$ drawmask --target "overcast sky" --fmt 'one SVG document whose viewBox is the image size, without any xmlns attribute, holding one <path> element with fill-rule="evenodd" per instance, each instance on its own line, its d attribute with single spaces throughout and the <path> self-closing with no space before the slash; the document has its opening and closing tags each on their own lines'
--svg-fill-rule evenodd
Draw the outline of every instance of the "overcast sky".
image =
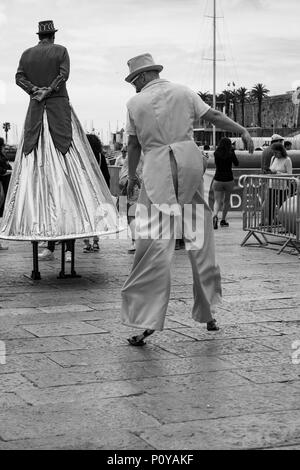
<svg viewBox="0 0 300 470">
<path fill-rule="evenodd" d="M 67 85 L 71 102 L 82 124 L 89 130 L 93 124 L 107 142 L 109 122 L 112 130 L 123 127 L 126 117 L 126 102 L 135 90 L 123 80 L 128 73 L 127 59 L 145 52 L 151 52 L 156 62 L 164 66 L 161 77 L 185 84 L 196 90 L 212 91 L 212 64 L 210 60 L 212 56 L 212 22 L 211 17 L 213 0 L 0 0 L 0 135 L 3 135 L 2 122 L 7 121 L 17 124 L 20 135 L 28 103 L 28 95 L 14 84 L 14 77 L 22 51 L 38 43 L 36 34 L 38 21 L 52 19 L 58 32 L 56 36 L 56 43 L 66 46 L 71 57 L 71 74 Z M 217 88 L 219 92 L 225 89 L 228 82 L 235 82 L 236 87 L 244 86 L 250 88 L 256 83 L 263 83 L 274 94 L 283 93 L 294 88 L 300 78 L 299 61 L 300 27 L 300 2 L 296 0 L 217 0 L 218 26 L 218 69 Z"/>
</svg>

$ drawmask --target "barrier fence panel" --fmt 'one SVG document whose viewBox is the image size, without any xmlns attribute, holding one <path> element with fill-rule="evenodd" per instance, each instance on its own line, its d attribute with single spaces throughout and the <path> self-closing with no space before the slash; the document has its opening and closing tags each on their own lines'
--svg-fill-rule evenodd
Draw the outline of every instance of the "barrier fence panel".
<svg viewBox="0 0 300 470">
<path fill-rule="evenodd" d="M 300 254 L 300 175 L 241 175 L 239 183 L 243 188 L 243 230 L 248 232 L 241 244 L 241 247 L 245 245 L 252 235 L 260 245 L 266 245 L 270 243 L 280 244 L 279 255 L 287 246 L 291 246 Z"/>
</svg>

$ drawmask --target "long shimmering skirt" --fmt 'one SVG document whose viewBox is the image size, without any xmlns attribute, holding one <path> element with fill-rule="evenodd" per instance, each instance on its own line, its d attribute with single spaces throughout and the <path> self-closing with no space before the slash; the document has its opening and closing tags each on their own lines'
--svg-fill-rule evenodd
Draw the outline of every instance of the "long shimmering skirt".
<svg viewBox="0 0 300 470">
<path fill-rule="evenodd" d="M 73 139 L 68 152 L 64 155 L 55 148 L 49 130 L 46 108 L 43 117 L 43 123 L 37 147 L 29 154 L 25 156 L 23 152 L 23 136 L 19 145 L 6 201 L 3 219 L 0 226 L 0 238 L 15 240 L 27 240 L 31 241 L 46 240 L 60 240 L 112 234 L 122 230 L 119 221 L 117 209 L 80 123 L 72 108 L 71 110 Z"/>
</svg>

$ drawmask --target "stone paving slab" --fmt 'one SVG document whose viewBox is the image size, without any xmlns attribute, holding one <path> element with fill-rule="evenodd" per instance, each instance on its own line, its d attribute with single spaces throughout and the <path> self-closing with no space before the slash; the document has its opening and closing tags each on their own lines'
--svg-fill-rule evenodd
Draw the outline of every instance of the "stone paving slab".
<svg viewBox="0 0 300 470">
<path fill-rule="evenodd" d="M 119 310 L 117 306 L 108 308 L 101 311 L 92 309 L 85 312 L 59 312 L 48 314 L 41 312 L 38 308 L 34 309 L 34 313 L 18 315 L 19 314 L 2 316 L 0 321 L 3 326 L 10 327 L 18 326 L 22 328 L 25 324 L 34 324 L 71 322 L 75 321 L 82 322 L 89 322 L 101 319 L 107 320 L 106 324 L 109 324 L 109 320 L 112 316 L 112 312 L 115 312 L 115 324 L 119 318 Z"/>
<path fill-rule="evenodd" d="M 48 324 L 48 323 L 30 325 L 26 324 L 23 328 L 27 331 L 38 337 L 52 337 L 74 335 L 82 334 L 103 333 L 107 332 L 106 330 L 98 328 L 84 322 L 77 322 L 72 322 L 52 323 Z"/>
<path fill-rule="evenodd" d="M 276 412 L 282 410 L 295 410 L 300 409 L 299 390 L 287 384 L 272 384 L 260 385 L 246 384 L 234 388 L 226 387 L 218 389 L 208 388 L 203 385 L 200 391 L 179 391 L 174 387 L 174 391 L 166 393 L 146 394 L 128 399 L 134 406 L 152 416 L 162 424 L 167 424 L 188 421 L 235 416 L 239 416 L 245 414 L 250 414 Z"/>
<path fill-rule="evenodd" d="M 85 383 L 89 383 L 110 381 L 129 380 L 140 378 L 151 378 L 155 381 L 157 377 L 192 374 L 201 372 L 234 369 L 234 365 L 224 360 L 212 356 L 201 358 L 197 357 L 193 358 L 178 358 L 129 362 L 96 364 L 88 366 L 74 366 L 70 368 L 58 368 L 49 375 L 49 371 L 27 371 L 23 372 L 24 376 L 40 388 Z"/>
<path fill-rule="evenodd" d="M 126 430 L 108 429 L 105 430 L 101 429 L 94 433 L 88 431 L 84 433 L 81 429 L 76 432 L 68 433 L 57 436 L 52 436 L 21 440 L 11 440 L 7 442 L 0 441 L 0 450 L 81 450 L 112 450 L 116 449 L 121 450 L 156 450 L 142 439 L 138 437 L 132 432 Z"/>
<path fill-rule="evenodd" d="M 0 399 L 0 412 L 9 408 L 14 408 L 18 406 L 24 406 L 27 402 L 24 400 L 19 396 L 13 392 L 1 392 Z"/>
<path fill-rule="evenodd" d="M 150 395 L 157 395 L 157 391 L 159 390 L 161 394 L 188 392 L 193 392 L 201 394 L 203 390 L 213 387 L 214 389 L 221 388 L 234 387 L 242 385 L 249 385 L 249 380 L 243 377 L 235 371 L 225 370 L 219 370 L 217 371 L 212 371 L 189 374 L 171 375 L 169 376 L 157 377 L 155 381 L 151 378 L 145 378 L 131 379 L 130 383 L 136 387 L 141 391 L 145 392 Z"/>
<path fill-rule="evenodd" d="M 265 315 L 269 317 L 269 321 L 274 322 L 278 322 L 282 321 L 289 322 L 295 322 L 295 321 L 299 322 L 300 318 L 300 312 L 299 308 L 293 308 L 295 307 L 287 309 L 286 308 L 266 311 L 264 310 L 261 311 L 263 315 Z"/>
<path fill-rule="evenodd" d="M 87 305 L 93 309 L 101 312 L 107 310 L 115 309 L 118 313 L 120 312 L 121 304 L 121 302 L 117 300 L 112 300 L 112 297 L 109 302 L 103 302 L 99 303 L 91 302 L 88 298 L 88 303 Z"/>
<path fill-rule="evenodd" d="M 5 280 L 5 286 L 1 282 L 0 291 L 0 299 L 4 299 L 8 297 L 12 298 L 17 294 L 35 295 L 33 294 L 38 293 L 44 292 L 48 294 L 52 291 L 58 294 L 59 290 L 59 287 L 48 282 L 45 284 L 41 283 L 36 285 L 29 281 L 23 284 L 20 280 L 14 279 L 10 283 Z"/>
<path fill-rule="evenodd" d="M 80 432 L 84 433 L 88 430 L 96 433 L 103 432 L 103 429 L 121 429 L 130 430 L 134 432 L 141 431 L 147 427 L 157 427 L 159 424 L 156 419 L 140 411 L 129 403 L 127 399 L 119 397 L 112 399 L 89 400 L 89 401 L 59 404 L 35 406 L 35 414 L 31 406 L 18 406 L 13 409 L 9 408 L 0 412 L 0 438 L 5 441 L 9 440 L 38 438 L 42 435 L 44 438 L 64 434 L 77 434 Z"/>
<path fill-rule="evenodd" d="M 132 395 L 136 395 L 142 392 L 140 387 L 127 380 L 119 381 L 100 383 L 93 383 L 74 385 L 55 387 L 49 387 L 45 389 L 41 389 L 31 384 L 25 383 L 18 385 L 15 391 L 16 395 L 22 399 L 24 404 L 25 403 L 36 406 L 49 404 L 50 405 L 62 403 L 82 403 L 110 398 L 127 397 Z"/>
<path fill-rule="evenodd" d="M 66 338 L 56 337 L 51 337 L 49 338 L 17 339 L 6 341 L 6 351 L 7 355 L 16 354 L 41 353 L 48 352 L 64 351 L 78 349 L 81 347 L 74 345 L 74 343 L 70 343 Z"/>
<path fill-rule="evenodd" d="M 0 387 L 1 394 L 3 392 L 14 392 L 17 388 L 19 386 L 23 384 L 31 385 L 31 382 L 27 381 L 29 380 L 20 373 L 9 373 L 5 374 L 1 374 Z"/>
<path fill-rule="evenodd" d="M 146 361 L 173 358 L 174 356 L 170 352 L 159 349 L 154 346 L 150 349 L 143 348 L 141 351 L 137 348 L 133 350 L 127 345 L 116 348 L 101 348 L 85 350 L 66 351 L 60 352 L 46 353 L 46 356 L 54 362 L 64 367 L 97 365 L 98 364 L 107 363 L 111 364 L 115 362 L 119 364 L 140 361 Z"/>
<path fill-rule="evenodd" d="M 295 334 L 289 334 L 291 335 L 286 334 L 268 337 L 255 338 L 255 342 L 259 344 L 262 344 L 266 346 L 271 349 L 278 351 L 282 351 L 284 354 L 288 353 L 292 354 L 293 350 L 292 346 L 294 342 L 298 340 L 300 336 L 300 332 L 299 330 L 299 334 L 293 333 Z"/>
<path fill-rule="evenodd" d="M 282 364 L 291 364 L 291 350 L 278 351 L 274 351 L 270 350 L 263 352 L 250 352 L 246 354 L 229 354 L 222 356 L 217 356 L 222 359 L 226 359 L 227 363 L 231 363 L 233 368 L 254 368 L 260 366 L 265 367 L 266 372 L 270 366 Z"/>
<path fill-rule="evenodd" d="M 98 291 L 100 292 L 87 293 L 82 297 L 85 302 L 102 303 L 106 303 L 114 299 L 119 302 L 121 301 L 121 297 L 120 288 L 112 292 L 106 292 Z"/>
<path fill-rule="evenodd" d="M 93 310 L 89 307 L 85 305 L 72 305 L 68 304 L 66 305 L 61 305 L 63 306 L 56 305 L 52 307 L 41 307 L 38 309 L 42 311 L 42 312 L 50 314 L 55 313 L 72 312 L 70 313 L 79 312 L 84 312 Z"/>
<path fill-rule="evenodd" d="M 0 313 L 0 317 L 8 316 L 25 315 L 35 314 L 37 311 L 37 309 L 35 308 L 2 308 L 1 306 Z M 38 311 L 39 313 L 41 312 L 39 311 Z"/>
<path fill-rule="evenodd" d="M 163 425 L 158 430 L 144 430 L 139 435 L 148 443 L 156 448 L 170 450 L 192 450 L 231 449 L 235 450 L 248 449 L 262 449 L 271 448 L 275 446 L 284 446 L 289 444 L 290 449 L 298 448 L 300 445 L 300 411 L 292 411 L 276 412 L 270 413 L 266 413 L 227 418 L 214 419 L 184 423 Z"/>
<path fill-rule="evenodd" d="M 251 323 L 247 324 L 238 324 L 234 325 L 228 324 L 224 324 L 220 330 L 216 332 L 212 335 L 207 334 L 206 329 L 194 328 L 182 328 L 179 333 L 185 335 L 188 337 L 193 338 L 199 341 L 208 340 L 226 339 L 230 338 L 231 339 L 261 338 L 270 338 L 270 336 L 276 336 L 282 334 L 277 329 L 268 327 L 270 326 L 265 326 L 261 323 Z"/>
<path fill-rule="evenodd" d="M 292 335 L 294 334 L 300 336 L 300 321 L 298 320 L 299 321 L 294 321 L 286 322 L 288 321 L 273 322 L 269 324 L 269 328 L 281 334 Z"/>
<path fill-rule="evenodd" d="M 34 338 L 34 335 L 20 327 L 13 327 L 9 328 L 1 328 L 1 340 L 8 340 L 20 338 Z"/>
<path fill-rule="evenodd" d="M 7 355 L 5 364 L 1 364 L 0 369 L 0 379 L 3 374 L 14 372 L 21 372 L 31 370 L 37 371 L 42 370 L 46 370 L 51 374 L 51 370 L 59 367 L 56 363 L 52 361 L 44 354 L 37 353 L 35 354 L 9 355 Z"/>
<path fill-rule="evenodd" d="M 237 374 L 248 379 L 253 382 L 258 384 L 273 383 L 283 383 L 288 382 L 294 385 L 299 381 L 300 386 L 300 365 L 296 365 L 289 363 L 283 363 L 285 364 L 280 364 L 264 366 L 241 368 L 235 370 Z"/>
<path fill-rule="evenodd" d="M 162 343 L 162 348 L 165 350 L 182 357 L 199 356 L 208 356 L 233 355 L 237 353 L 244 355 L 245 353 L 266 352 L 270 351 L 269 347 L 250 339 L 212 339 L 208 341 L 187 342 L 176 344 L 167 345 Z"/>
</svg>

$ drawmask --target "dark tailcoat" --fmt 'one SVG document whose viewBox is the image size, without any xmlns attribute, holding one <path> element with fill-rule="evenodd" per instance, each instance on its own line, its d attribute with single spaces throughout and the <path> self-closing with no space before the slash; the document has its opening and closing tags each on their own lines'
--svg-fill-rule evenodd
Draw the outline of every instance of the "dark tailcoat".
<svg viewBox="0 0 300 470">
<path fill-rule="evenodd" d="M 28 49 L 22 54 L 16 76 L 16 83 L 30 95 L 30 102 L 25 122 L 24 137 L 24 145 L 23 150 L 25 154 L 30 153 L 37 144 L 42 124 L 44 107 L 46 106 L 48 122 L 50 131 L 55 147 L 64 154 L 68 151 L 72 139 L 71 112 L 68 95 L 65 83 L 69 77 L 70 63 L 68 52 L 64 46 L 42 41 L 34 47 Z M 33 88 L 36 87 L 50 87 L 52 91 L 49 97 L 41 102 L 32 99 Z"/>
</svg>

